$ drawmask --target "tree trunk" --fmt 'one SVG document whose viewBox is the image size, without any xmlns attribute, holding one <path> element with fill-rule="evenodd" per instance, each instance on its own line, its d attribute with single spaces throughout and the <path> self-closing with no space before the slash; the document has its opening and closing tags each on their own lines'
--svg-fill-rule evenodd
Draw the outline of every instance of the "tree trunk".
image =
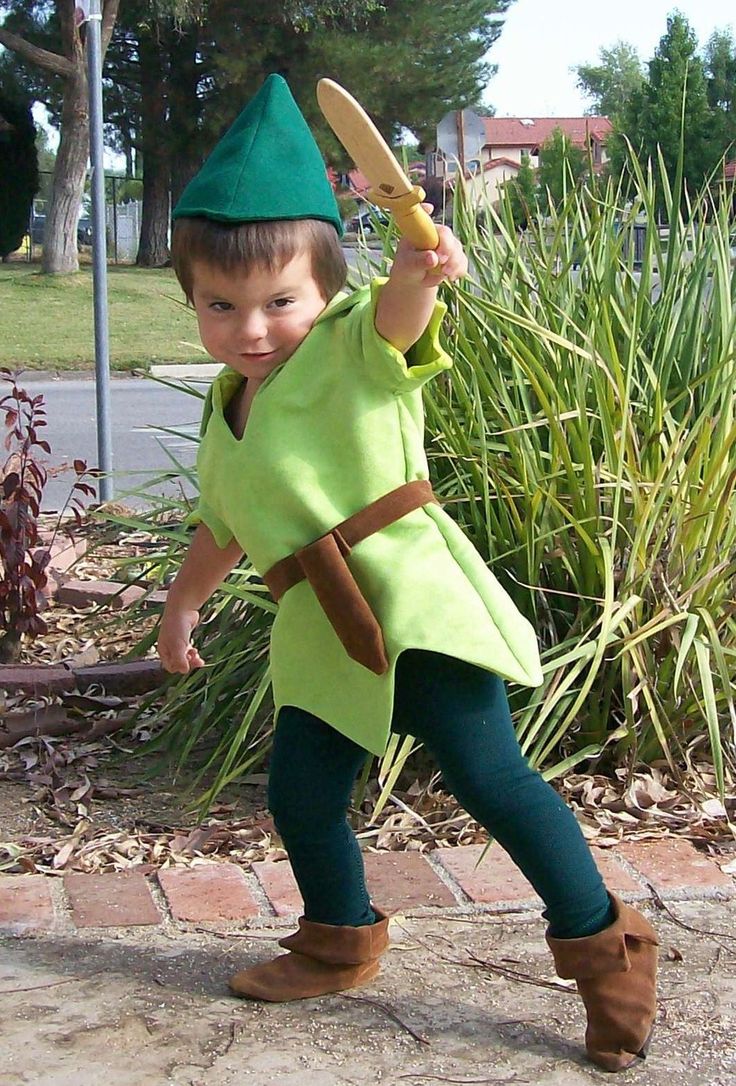
<svg viewBox="0 0 736 1086">
<path fill-rule="evenodd" d="M 64 98 L 62 110 L 61 139 L 55 165 L 52 191 L 47 212 L 44 240 L 43 271 L 52 274 L 66 274 L 78 270 L 77 243 L 77 227 L 89 147 L 89 126 L 86 63 L 86 38 L 75 22 L 75 0 L 55 0 L 54 7 L 59 24 L 63 52 L 58 54 L 36 46 L 22 37 L 0 27 L 0 43 L 43 71 L 48 76 L 60 77 L 64 84 Z M 104 0 L 101 33 L 102 56 L 104 57 L 116 19 L 120 0 Z"/>
<path fill-rule="evenodd" d="M 157 25 L 153 24 L 149 29 L 141 29 L 139 44 L 141 91 L 141 136 L 143 163 L 143 202 L 140 238 L 136 264 L 145 267 L 158 267 L 166 265 L 170 259 L 169 242 L 169 209 L 170 175 L 168 146 L 165 137 L 167 117 L 167 90 L 162 48 Z"/>
<path fill-rule="evenodd" d="M 74 21 L 74 4 L 67 1 L 56 3 L 65 62 L 63 75 L 64 91 L 60 128 L 61 134 L 54 171 L 51 193 L 46 212 L 42 265 L 42 270 L 48 274 L 69 274 L 78 270 L 77 227 L 86 171 L 89 143 L 89 121 L 85 42 Z"/>
<path fill-rule="evenodd" d="M 67 274 L 78 270 L 77 227 L 87 166 L 89 141 L 89 125 L 87 81 L 83 64 L 66 82 L 61 119 L 61 136 L 54 173 L 51 196 L 47 210 L 44 238 L 42 269 L 47 274 Z"/>
<path fill-rule="evenodd" d="M 204 152 L 200 123 L 203 103 L 197 91 L 202 73 L 199 57 L 200 25 L 196 24 L 174 31 L 169 49 L 169 131 L 170 135 L 171 205 L 175 207 L 184 189 L 200 167 L 204 157 Z"/>
<path fill-rule="evenodd" d="M 136 265 L 144 267 L 162 267 L 167 265 L 170 259 L 169 240 L 169 226 L 170 212 L 168 155 L 160 148 L 152 153 L 146 152 L 144 157 L 143 200 L 139 246 L 136 259 Z"/>
</svg>

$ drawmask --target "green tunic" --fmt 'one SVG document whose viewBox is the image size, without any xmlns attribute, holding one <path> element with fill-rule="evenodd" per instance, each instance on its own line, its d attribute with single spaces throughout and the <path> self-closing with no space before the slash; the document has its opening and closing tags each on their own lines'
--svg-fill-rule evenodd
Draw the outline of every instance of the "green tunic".
<svg viewBox="0 0 736 1086">
<path fill-rule="evenodd" d="M 288 361 L 269 375 L 255 395 L 242 439 L 234 438 L 223 409 L 244 378 L 228 368 L 216 378 L 206 399 L 197 464 L 201 495 L 196 517 L 207 525 L 221 548 L 235 537 L 261 575 L 281 559 L 323 535 L 352 514 L 407 481 L 428 478 L 421 385 L 452 364 L 437 338 L 445 307 L 439 302 L 424 336 L 410 351 L 411 364 L 375 331 L 374 316 L 380 280 L 348 296 L 338 294 Z M 431 650 L 464 659 L 524 685 L 537 686 L 542 680 L 535 634 L 459 527 L 439 506 L 432 504 L 411 513 L 356 545 L 347 561 L 382 628 L 391 668 L 380 677 L 350 658 L 321 609 L 307 580 L 292 587 L 281 600 L 272 629 L 271 658 L 275 706 L 290 704 L 311 712 L 376 755 L 384 753 L 390 731 L 396 658 L 408 647 Z"/>
</svg>

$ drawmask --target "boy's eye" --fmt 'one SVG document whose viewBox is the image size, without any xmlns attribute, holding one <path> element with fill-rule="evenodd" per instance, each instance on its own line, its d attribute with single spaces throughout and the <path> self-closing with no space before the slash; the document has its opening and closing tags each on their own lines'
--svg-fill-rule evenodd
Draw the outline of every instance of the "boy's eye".
<svg viewBox="0 0 736 1086">
<path fill-rule="evenodd" d="M 227 302 L 221 301 L 217 301 L 210 304 L 209 308 L 217 312 L 223 312 L 231 310 L 233 308 L 232 304 Z"/>
<path fill-rule="evenodd" d="M 282 309 L 288 306 L 293 303 L 293 299 L 288 297 L 282 297 L 273 300 L 271 304 L 274 308 Z"/>
</svg>

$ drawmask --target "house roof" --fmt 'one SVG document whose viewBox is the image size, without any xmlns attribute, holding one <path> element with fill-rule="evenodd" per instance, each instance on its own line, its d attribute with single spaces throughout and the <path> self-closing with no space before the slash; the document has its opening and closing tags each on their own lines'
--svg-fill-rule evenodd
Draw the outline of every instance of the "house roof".
<svg viewBox="0 0 736 1086">
<path fill-rule="evenodd" d="M 345 174 L 338 174 L 332 166 L 327 166 L 328 176 L 335 189 L 344 186 L 354 196 L 365 198 L 371 187 L 371 183 L 360 170 L 354 168 Z M 426 174 L 425 162 L 417 160 L 408 164 L 408 177 L 415 182 L 421 182 Z"/>
<path fill-rule="evenodd" d="M 359 169 L 355 168 L 348 172 L 347 176 L 350 189 L 358 196 L 364 196 L 370 190 L 371 186 L 370 182 Z"/>
<path fill-rule="evenodd" d="M 490 170 L 498 167 L 509 166 L 513 168 L 518 172 L 521 168 L 521 164 L 516 160 L 503 156 L 499 156 L 490 159 L 484 163 L 483 170 Z"/>
<path fill-rule="evenodd" d="M 724 170 L 725 180 L 736 180 L 736 160 L 726 164 Z"/>
<path fill-rule="evenodd" d="M 484 117 L 486 144 L 493 148 L 512 147 L 529 147 L 542 145 L 552 134 L 559 127 L 575 145 L 584 145 L 588 136 L 595 140 L 604 140 L 612 130 L 612 124 L 607 117 L 590 116 L 566 118 L 508 118 Z"/>
<path fill-rule="evenodd" d="M 361 196 L 370 189 L 370 183 L 359 170 L 354 169 L 346 173 L 339 173 L 333 166 L 329 165 L 326 168 L 328 178 L 334 190 L 345 192 L 350 192 L 354 195 Z"/>
</svg>

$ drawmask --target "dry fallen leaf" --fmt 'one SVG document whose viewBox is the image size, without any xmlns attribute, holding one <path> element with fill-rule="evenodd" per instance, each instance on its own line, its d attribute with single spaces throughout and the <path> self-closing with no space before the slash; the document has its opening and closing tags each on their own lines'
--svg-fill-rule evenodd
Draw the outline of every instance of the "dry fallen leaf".
<svg viewBox="0 0 736 1086">
<path fill-rule="evenodd" d="M 706 816 L 714 818 L 724 818 L 728 815 L 722 802 L 716 798 L 712 798 L 705 801 L 700 805 L 701 809 Z"/>
</svg>

